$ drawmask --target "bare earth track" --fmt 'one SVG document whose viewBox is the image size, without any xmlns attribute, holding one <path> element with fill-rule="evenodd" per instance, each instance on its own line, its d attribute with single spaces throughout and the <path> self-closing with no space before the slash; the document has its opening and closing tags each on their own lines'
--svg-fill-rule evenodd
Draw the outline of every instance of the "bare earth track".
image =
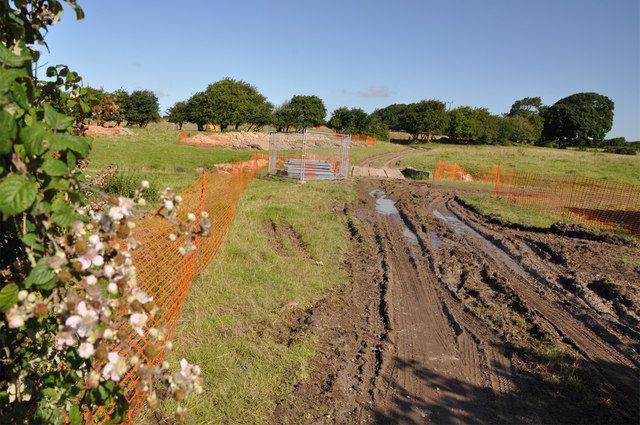
<svg viewBox="0 0 640 425">
<path fill-rule="evenodd" d="M 315 334 L 321 348 L 310 377 L 297 385 L 294 400 L 280 402 L 275 418 L 282 423 L 630 423 L 639 423 L 640 307 L 640 267 L 619 262 L 621 258 L 640 258 L 640 247 L 617 237 L 599 237 L 577 229 L 556 227 L 552 232 L 524 231 L 492 222 L 465 207 L 454 195 L 434 186 L 412 182 L 363 180 L 358 183 L 358 199 L 344 210 L 352 236 L 352 250 L 348 262 L 352 282 L 308 312 L 294 331 Z M 375 208 L 386 199 L 396 200 L 397 212 Z"/>
</svg>

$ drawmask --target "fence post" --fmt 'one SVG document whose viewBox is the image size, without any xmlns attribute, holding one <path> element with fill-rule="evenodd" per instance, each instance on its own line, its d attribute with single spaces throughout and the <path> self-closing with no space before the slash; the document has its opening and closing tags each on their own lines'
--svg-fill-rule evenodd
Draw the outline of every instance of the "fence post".
<svg viewBox="0 0 640 425">
<path fill-rule="evenodd" d="M 496 174 L 495 183 L 494 194 L 495 196 L 499 196 L 500 192 L 499 188 L 500 184 L 500 173 L 502 168 L 501 164 L 497 164 L 496 167 Z"/>
</svg>

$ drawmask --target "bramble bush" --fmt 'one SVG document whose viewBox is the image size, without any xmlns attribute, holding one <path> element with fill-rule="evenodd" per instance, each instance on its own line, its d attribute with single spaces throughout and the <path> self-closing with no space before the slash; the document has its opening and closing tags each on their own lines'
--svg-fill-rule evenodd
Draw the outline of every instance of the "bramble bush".
<svg viewBox="0 0 640 425">
<path fill-rule="evenodd" d="M 131 375 L 152 408 L 162 396 L 182 402 L 190 393 L 202 391 L 199 368 L 182 359 L 179 372 L 172 372 L 167 364 L 148 364 L 146 358 L 154 358 L 156 347 L 171 348 L 164 329 L 152 328 L 150 324 L 157 308 L 149 295 L 138 284 L 131 254 L 138 244 L 131 235 L 136 213 L 144 202 L 143 194 L 149 183 L 143 182 L 132 198 L 109 196 L 100 211 L 85 205 L 86 180 L 77 165 L 91 150 L 90 140 L 77 134 L 76 117 L 92 109 L 82 95 L 80 76 L 63 65 L 47 68 L 48 81 L 34 78 L 34 67 L 39 55 L 36 45 L 45 45 L 44 36 L 50 26 L 58 22 L 63 12 L 62 2 L 53 0 L 0 0 L 0 215 L 0 307 L 4 320 L 0 320 L 0 423 L 82 423 L 84 414 L 102 407 L 112 412 L 109 423 L 119 423 L 125 419 L 129 407 L 124 396 L 123 379 Z M 175 218 L 182 199 L 171 190 L 167 189 L 160 194 L 162 206 L 156 213 L 175 225 L 176 232 L 170 237 L 188 241 L 178 249 L 183 255 L 194 250 L 193 237 L 209 233 L 210 222 L 205 212 L 199 220 L 190 213 L 186 225 Z M 139 358 L 127 340 L 134 333 L 154 341 Z M 83 16 L 82 9 L 72 0 L 66 0 L 80 20 Z M 185 409 L 178 403 L 176 419 L 184 420 Z"/>
</svg>

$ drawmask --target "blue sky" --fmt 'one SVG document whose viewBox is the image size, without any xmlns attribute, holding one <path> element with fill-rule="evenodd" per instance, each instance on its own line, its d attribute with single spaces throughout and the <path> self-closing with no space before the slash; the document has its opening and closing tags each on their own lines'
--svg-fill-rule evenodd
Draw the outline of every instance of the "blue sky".
<svg viewBox="0 0 640 425">
<path fill-rule="evenodd" d="M 401 0 L 247 1 L 79 0 L 88 17 L 78 23 L 68 11 L 61 24 L 53 28 L 47 38 L 52 53 L 42 59 L 50 64 L 65 63 L 84 76 L 86 84 L 111 90 L 123 87 L 129 90 L 150 89 L 158 93 L 162 110 L 226 76 L 244 80 L 256 86 L 276 106 L 296 94 L 314 94 L 322 97 L 330 112 L 339 106 L 360 107 L 370 112 L 385 105 L 437 98 L 453 105 L 483 106 L 495 113 L 507 112 L 514 100 L 528 96 L 541 96 L 545 105 L 576 92 L 593 91 L 609 96 L 615 103 L 615 120 L 610 136 L 624 136 L 631 140 L 640 140 L 640 0 L 443 0 L 439 1 Z"/>
</svg>

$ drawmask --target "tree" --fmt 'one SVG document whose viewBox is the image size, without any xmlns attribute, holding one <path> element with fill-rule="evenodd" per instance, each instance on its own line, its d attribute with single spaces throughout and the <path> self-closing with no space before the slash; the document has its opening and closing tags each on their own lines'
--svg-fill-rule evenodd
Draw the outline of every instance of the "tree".
<svg viewBox="0 0 640 425">
<path fill-rule="evenodd" d="M 276 128 L 277 131 L 284 131 L 289 132 L 290 127 L 294 125 L 294 120 L 291 109 L 291 101 L 286 101 L 281 105 L 273 110 L 272 115 L 272 123 Z"/>
<path fill-rule="evenodd" d="M 430 140 L 432 135 L 445 133 L 448 122 L 448 116 L 445 103 L 438 100 L 423 100 L 421 102 L 410 104 L 405 108 L 400 118 L 401 126 L 412 135 L 412 139 L 417 141 L 423 139 Z"/>
<path fill-rule="evenodd" d="M 403 131 L 404 129 L 402 123 L 401 118 L 404 112 L 408 105 L 402 104 L 393 104 L 384 108 L 375 110 L 372 114 L 372 118 L 378 119 L 380 123 L 386 125 L 390 130 L 399 131 Z"/>
<path fill-rule="evenodd" d="M 527 143 L 532 144 L 539 141 L 542 133 L 544 122 L 541 112 L 545 110 L 540 97 L 527 97 L 514 102 L 508 114 L 507 125 L 510 126 L 515 133 L 510 135 L 510 140 L 519 143 Z M 527 126 L 523 120 L 527 120 Z"/>
<path fill-rule="evenodd" d="M 289 106 L 289 112 L 291 116 L 292 125 L 301 129 L 317 126 L 323 124 L 327 113 L 326 108 L 322 100 L 317 96 L 307 96 L 297 95 L 292 97 Z"/>
<path fill-rule="evenodd" d="M 523 116 L 527 117 L 531 115 L 538 115 L 542 106 L 542 102 L 540 97 L 525 97 L 525 98 L 515 101 L 512 106 L 508 115 L 511 116 Z"/>
<path fill-rule="evenodd" d="M 159 110 L 159 105 L 157 96 L 152 92 L 148 90 L 139 90 L 131 93 L 125 105 L 125 116 L 129 124 L 137 124 L 141 127 L 146 127 L 149 122 L 156 121 L 160 119 Z"/>
<path fill-rule="evenodd" d="M 118 113 L 116 117 L 115 116 L 116 125 L 120 126 L 122 122 L 126 120 L 126 109 L 129 99 L 129 93 L 125 90 L 121 88 L 113 92 L 112 95 L 117 99 L 118 109 Z"/>
<path fill-rule="evenodd" d="M 233 125 L 238 129 L 241 124 L 250 122 L 254 120 L 254 124 L 264 124 L 267 116 L 266 112 L 272 110 L 272 105 L 267 102 L 265 97 L 253 86 L 246 82 L 230 78 L 226 78 L 208 86 L 205 92 L 209 106 L 211 122 L 220 125 L 222 131 Z"/>
<path fill-rule="evenodd" d="M 181 101 L 175 103 L 167 112 L 167 120 L 170 122 L 178 125 L 181 131 L 184 123 L 189 121 L 189 114 L 188 103 L 185 101 Z"/>
<path fill-rule="evenodd" d="M 369 129 L 370 121 L 369 117 L 365 111 L 359 108 L 354 108 L 350 109 L 342 106 L 334 111 L 328 123 L 329 127 L 341 133 L 360 134 L 365 134 Z"/>
<path fill-rule="evenodd" d="M 532 120 L 524 116 L 518 115 L 513 116 L 507 115 L 502 120 L 502 134 L 504 138 L 513 143 L 520 143 L 533 144 L 539 140 L 541 132 L 541 128 L 532 123 Z M 542 117 L 536 116 L 541 120 Z"/>
<path fill-rule="evenodd" d="M 457 143 L 472 144 L 493 144 L 506 142 L 505 133 L 501 117 L 492 114 L 485 108 L 474 108 L 467 106 L 463 106 L 454 109 L 449 112 L 450 119 L 447 133 L 449 138 Z"/>
<path fill-rule="evenodd" d="M 544 113 L 544 126 L 542 134 L 544 139 L 548 141 L 557 141 L 561 149 L 571 146 L 582 147 L 595 147 L 602 143 L 606 135 L 612 127 L 614 112 L 614 102 L 607 97 L 597 93 L 590 92 L 586 93 L 578 93 L 559 100 Z"/>
<path fill-rule="evenodd" d="M 198 131 L 203 131 L 208 123 L 212 123 L 212 116 L 207 95 L 203 92 L 198 92 L 191 96 L 187 101 L 187 121 L 196 124 Z"/>
</svg>

